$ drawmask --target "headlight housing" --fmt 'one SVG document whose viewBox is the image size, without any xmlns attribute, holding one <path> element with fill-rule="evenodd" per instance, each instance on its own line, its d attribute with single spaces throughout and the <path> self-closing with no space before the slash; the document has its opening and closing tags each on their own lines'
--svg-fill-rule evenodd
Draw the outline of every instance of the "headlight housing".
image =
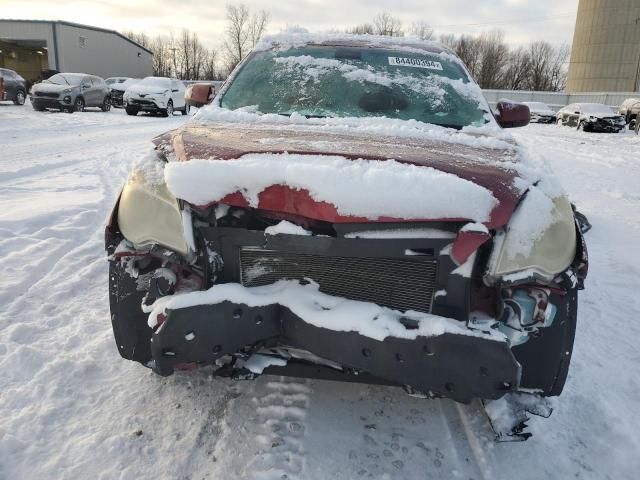
<svg viewBox="0 0 640 480">
<path fill-rule="evenodd" d="M 182 214 L 177 200 L 169 191 L 165 183 L 153 184 L 146 180 L 144 172 L 136 169 L 130 176 L 123 190 L 120 198 L 117 216 L 119 228 L 124 237 L 135 245 L 142 246 L 157 244 L 161 245 L 183 255 L 187 255 L 190 251 L 184 234 Z"/>
<path fill-rule="evenodd" d="M 529 192 L 515 213 L 507 229 L 496 234 L 494 250 L 489 261 L 487 279 L 490 284 L 499 281 L 509 282 L 521 279 L 536 278 L 550 282 L 559 274 L 566 270 L 574 260 L 576 252 L 576 227 L 572 208 L 566 197 L 557 197 L 551 200 L 543 193 L 536 189 Z M 520 228 L 527 221 L 534 222 L 538 220 L 534 215 L 529 215 L 536 212 L 535 203 L 541 201 L 543 195 L 550 203 L 550 223 L 542 232 L 538 232 L 536 236 L 530 243 L 528 250 L 522 248 L 522 233 L 513 229 Z"/>
</svg>

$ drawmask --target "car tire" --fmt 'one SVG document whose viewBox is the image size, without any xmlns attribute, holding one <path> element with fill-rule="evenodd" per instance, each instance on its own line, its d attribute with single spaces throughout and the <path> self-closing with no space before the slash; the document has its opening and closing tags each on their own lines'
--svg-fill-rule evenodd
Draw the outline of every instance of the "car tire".
<svg viewBox="0 0 640 480">
<path fill-rule="evenodd" d="M 540 330 L 538 336 L 530 337 L 528 341 L 523 344 L 513 347 L 512 351 L 517 361 L 521 364 L 523 369 L 521 387 L 539 390 L 545 396 L 557 396 L 562 392 L 567 378 L 575 336 L 578 304 L 578 296 L 576 288 L 572 288 L 563 296 L 553 294 L 550 299 L 558 308 L 553 324 L 549 327 Z"/>
<path fill-rule="evenodd" d="M 41 106 L 36 104 L 32 104 L 33 109 L 36 111 L 41 112 L 45 111 L 45 108 Z"/>
<path fill-rule="evenodd" d="M 103 103 L 100 108 L 104 112 L 108 112 L 111 108 L 111 102 L 109 97 L 108 96 L 104 99 Z"/>
<path fill-rule="evenodd" d="M 72 111 L 83 112 L 85 107 L 85 103 L 83 98 L 81 97 L 76 97 Z"/>
<path fill-rule="evenodd" d="M 561 118 L 558 118 L 556 122 L 557 125 L 559 126 L 563 126 L 563 122 Z"/>
<path fill-rule="evenodd" d="M 162 110 L 162 116 L 165 117 L 169 117 L 173 116 L 174 109 L 173 108 L 173 104 L 172 100 L 167 101 L 167 105 L 166 109 Z"/>
<path fill-rule="evenodd" d="M 23 105 L 25 104 L 26 96 L 25 92 L 22 90 L 18 90 L 16 93 L 16 98 L 12 102 L 16 105 Z"/>
<path fill-rule="evenodd" d="M 125 112 L 126 110 L 127 115 L 134 116 L 136 116 L 139 112 L 140 111 L 136 108 L 129 107 L 125 107 Z"/>
<path fill-rule="evenodd" d="M 188 116 L 189 110 L 189 105 L 187 104 L 186 103 L 184 109 L 182 109 L 181 113 L 186 116 L 187 114 Z"/>
</svg>

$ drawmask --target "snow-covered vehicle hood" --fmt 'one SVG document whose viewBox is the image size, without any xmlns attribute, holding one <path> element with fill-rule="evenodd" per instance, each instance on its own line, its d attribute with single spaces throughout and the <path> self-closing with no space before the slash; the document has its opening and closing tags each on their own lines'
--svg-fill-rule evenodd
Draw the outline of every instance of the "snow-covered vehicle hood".
<svg viewBox="0 0 640 480">
<path fill-rule="evenodd" d="M 523 182 L 516 171 L 518 151 L 514 144 L 490 136 L 470 134 L 441 129 L 424 136 L 400 136 L 378 133 L 374 129 L 342 128 L 325 124 L 319 119 L 318 125 L 309 126 L 275 123 L 192 122 L 186 126 L 155 138 L 154 144 L 169 159 L 164 177 L 174 195 L 195 205 L 219 203 L 281 212 L 334 223 L 454 220 L 470 220 L 483 223 L 489 228 L 499 228 L 507 224 L 519 201 L 535 177 Z M 349 192 L 356 192 L 360 203 L 349 197 Z"/>
<path fill-rule="evenodd" d="M 555 116 L 556 114 L 553 110 L 549 109 L 541 109 L 531 108 L 530 106 L 530 111 L 532 114 L 544 116 Z"/>
<path fill-rule="evenodd" d="M 130 94 L 141 95 L 164 95 L 168 90 L 168 89 L 157 86 L 132 85 L 126 89 L 126 93 Z"/>
<path fill-rule="evenodd" d="M 51 92 L 60 93 L 67 89 L 78 88 L 78 85 L 62 85 L 51 83 L 43 83 L 45 82 L 36 84 L 32 87 L 34 92 Z"/>
</svg>

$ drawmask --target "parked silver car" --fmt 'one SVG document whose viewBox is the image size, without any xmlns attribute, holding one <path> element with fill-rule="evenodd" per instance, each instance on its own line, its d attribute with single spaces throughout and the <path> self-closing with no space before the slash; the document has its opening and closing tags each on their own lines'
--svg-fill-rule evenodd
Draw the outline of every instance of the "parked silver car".
<svg viewBox="0 0 640 480">
<path fill-rule="evenodd" d="M 110 95 L 110 89 L 103 79 L 96 76 L 79 73 L 59 73 L 40 83 L 34 85 L 30 92 L 30 98 L 33 108 L 38 111 L 42 111 L 48 108 L 58 109 L 66 112 L 82 111 L 87 107 L 98 107 L 106 112 L 111 108 Z"/>
</svg>

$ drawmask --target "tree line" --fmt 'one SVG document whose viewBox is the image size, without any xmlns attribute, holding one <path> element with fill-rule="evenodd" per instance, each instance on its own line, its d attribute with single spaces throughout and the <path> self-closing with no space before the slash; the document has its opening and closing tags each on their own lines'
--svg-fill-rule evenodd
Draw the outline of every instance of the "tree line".
<svg viewBox="0 0 640 480">
<path fill-rule="evenodd" d="M 538 41 L 516 48 L 511 48 L 504 40 L 504 34 L 497 29 L 476 36 L 467 34 L 455 35 L 441 35 L 438 40 L 452 50 L 459 56 L 481 88 L 518 90 L 557 91 L 564 89 L 566 81 L 566 64 L 569 54 L 568 46 L 555 47 L 546 41 Z M 153 66 L 155 76 L 172 76 L 182 79 L 219 80 L 224 79 L 258 42 L 267 29 L 270 21 L 270 14 L 263 10 L 253 12 L 244 4 L 226 6 L 226 27 L 220 51 L 206 48 L 200 40 L 197 34 L 186 29 L 176 36 L 172 34 L 151 37 L 144 33 L 128 31 L 122 33 L 154 53 Z M 426 40 L 435 38 L 433 29 L 427 22 L 417 21 L 406 27 L 399 18 L 382 11 L 369 22 L 356 25 L 343 31 L 355 34 L 371 34 L 398 37 L 409 35 Z"/>
</svg>

